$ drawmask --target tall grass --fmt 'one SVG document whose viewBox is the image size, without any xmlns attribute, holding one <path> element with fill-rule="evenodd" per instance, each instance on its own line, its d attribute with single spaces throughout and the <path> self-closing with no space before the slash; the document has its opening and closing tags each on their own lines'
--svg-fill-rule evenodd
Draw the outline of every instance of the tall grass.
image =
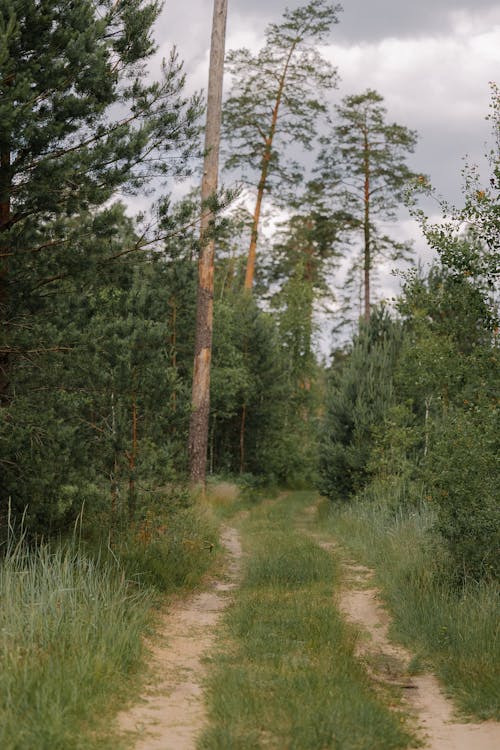
<svg viewBox="0 0 500 750">
<path fill-rule="evenodd" d="M 500 611 L 498 588 L 494 583 L 466 583 L 458 588 L 449 557 L 437 537 L 432 534 L 434 519 L 433 508 L 424 502 L 398 510 L 399 500 L 393 496 L 402 489 L 394 484 L 380 482 L 367 489 L 363 501 L 333 511 L 327 525 L 349 550 L 374 569 L 385 599 L 394 617 L 394 631 L 417 655 L 416 663 L 425 661 L 434 668 L 445 686 L 455 697 L 459 708 L 467 714 L 481 719 L 500 718 L 500 695 L 498 689 L 498 670 L 500 663 Z"/>
<path fill-rule="evenodd" d="M 129 578 L 144 587 L 150 587 L 165 594 L 181 589 L 190 589 L 197 585 L 212 563 L 218 543 L 216 525 L 210 515 L 207 508 L 196 507 L 180 508 L 173 513 L 160 513 L 150 512 L 141 520 L 132 525 L 112 541 L 112 549 Z"/>
<path fill-rule="evenodd" d="M 31 550 L 22 543 L 10 547 L 0 565 L 0 747 L 4 750 L 59 750 L 116 747 L 115 743 L 108 744 L 104 727 L 99 721 L 104 706 L 109 706 L 111 697 L 124 689 L 128 678 L 141 662 L 141 635 L 146 625 L 151 598 L 146 592 L 130 587 L 119 570 L 88 558 L 72 545 L 54 550 L 43 544 Z M 84 730 L 93 727 L 93 733 Z"/>
<path fill-rule="evenodd" d="M 264 747 L 294 750 L 314 750 L 332 748 L 347 750 L 388 750 L 407 747 L 411 740 L 398 714 L 388 710 L 380 696 L 374 694 L 364 671 L 354 655 L 355 637 L 339 615 L 333 595 L 338 573 L 333 557 L 309 539 L 291 528 L 294 514 L 312 499 L 310 494 L 298 493 L 269 505 L 254 507 L 242 527 L 245 546 L 248 555 L 242 587 L 226 618 L 226 631 L 208 681 L 211 724 L 200 740 L 199 747 L 205 750 L 247 750 Z"/>
<path fill-rule="evenodd" d="M 158 601 L 158 594 L 195 586 L 213 561 L 216 530 L 208 515 L 195 508 L 150 509 L 134 523 L 126 523 L 109 538 L 104 530 L 88 539 L 83 528 L 83 540 L 29 546 L 21 539 L 17 544 L 11 538 L 0 562 L 0 750 L 88 750 L 120 747 L 119 741 L 113 734 L 110 718 L 126 697 L 138 688 L 143 667 L 142 637 L 150 624 L 152 605 Z"/>
</svg>

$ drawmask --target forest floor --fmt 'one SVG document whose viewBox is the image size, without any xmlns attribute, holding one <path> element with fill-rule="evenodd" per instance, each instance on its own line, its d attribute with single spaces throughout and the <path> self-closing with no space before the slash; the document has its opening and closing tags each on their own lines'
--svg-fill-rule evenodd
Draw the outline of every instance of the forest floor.
<svg viewBox="0 0 500 750">
<path fill-rule="evenodd" d="M 343 750 L 385 748 L 384 740 L 379 744 L 368 738 L 330 744 L 315 744 L 313 739 L 302 742 L 291 734 L 286 740 L 263 730 L 258 740 L 229 740 L 230 735 L 219 732 L 217 741 L 202 738 L 215 717 L 223 725 L 220 706 L 211 711 L 207 685 L 228 636 L 223 614 L 231 611 L 239 594 L 242 580 L 242 563 L 252 557 L 252 538 L 245 529 L 260 506 L 241 511 L 230 520 L 231 526 L 222 526 L 221 541 L 225 557 L 224 573 L 211 580 L 204 590 L 174 603 L 162 617 L 158 634 L 150 646 L 152 662 L 151 677 L 139 702 L 117 716 L 121 734 L 134 750 L 194 750 L 200 748 L 249 749 L 259 747 L 307 749 L 333 747 Z M 401 720 L 410 739 L 399 739 L 387 747 L 426 748 L 430 750 L 496 750 L 500 745 L 500 722 L 464 723 L 457 716 L 452 703 L 445 695 L 434 675 L 427 673 L 411 674 L 412 653 L 388 637 L 390 618 L 372 581 L 373 571 L 353 561 L 333 537 L 316 527 L 314 496 L 310 495 L 307 503 L 299 503 L 294 518 L 295 531 L 334 557 L 341 570 L 339 582 L 332 596 L 343 620 L 354 633 L 354 652 L 377 700 L 382 699 Z M 270 502 L 275 505 L 288 501 L 283 497 Z M 229 642 L 226 649 L 232 653 L 235 647 Z M 241 552 L 244 539 L 245 555 Z"/>
</svg>

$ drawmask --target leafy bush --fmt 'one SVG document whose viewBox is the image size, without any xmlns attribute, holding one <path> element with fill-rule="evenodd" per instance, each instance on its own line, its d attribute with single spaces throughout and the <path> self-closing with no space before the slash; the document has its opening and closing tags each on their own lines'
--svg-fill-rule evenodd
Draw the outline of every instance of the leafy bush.
<svg viewBox="0 0 500 750">
<path fill-rule="evenodd" d="M 466 411 L 452 410 L 437 424 L 433 444 L 428 463 L 428 470 L 432 499 L 437 507 L 437 528 L 441 534 L 454 561 L 458 579 L 500 578 L 500 505 L 498 501 L 498 491 L 500 484 L 500 410 L 489 404 Z"/>
</svg>

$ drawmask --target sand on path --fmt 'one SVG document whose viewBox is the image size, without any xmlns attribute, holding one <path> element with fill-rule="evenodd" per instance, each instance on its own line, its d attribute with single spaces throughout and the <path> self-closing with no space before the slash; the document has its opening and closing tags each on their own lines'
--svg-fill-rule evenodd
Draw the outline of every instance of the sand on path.
<svg viewBox="0 0 500 750">
<path fill-rule="evenodd" d="M 204 660 L 214 644 L 216 627 L 223 611 L 230 601 L 230 593 L 237 584 L 240 571 L 241 546 L 238 532 L 233 528 L 225 527 L 221 535 L 221 542 L 226 551 L 228 562 L 224 577 L 212 581 L 208 590 L 195 594 L 173 605 L 161 619 L 158 642 L 151 646 L 153 679 L 141 701 L 117 716 L 120 730 L 137 736 L 135 750 L 194 750 L 197 738 L 205 726 L 206 716 L 202 684 L 205 676 Z"/>
</svg>

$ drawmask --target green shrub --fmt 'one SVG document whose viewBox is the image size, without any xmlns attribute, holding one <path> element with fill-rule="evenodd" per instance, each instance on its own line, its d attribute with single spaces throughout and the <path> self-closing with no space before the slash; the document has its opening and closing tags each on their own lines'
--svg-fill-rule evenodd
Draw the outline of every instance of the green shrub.
<svg viewBox="0 0 500 750">
<path fill-rule="evenodd" d="M 428 464 L 429 481 L 432 487 L 431 496 L 437 508 L 437 527 L 454 561 L 457 577 L 462 579 L 500 578 L 500 506 L 498 499 L 500 484 L 500 411 L 489 404 L 466 411 L 452 410 L 438 422 Z"/>
</svg>

